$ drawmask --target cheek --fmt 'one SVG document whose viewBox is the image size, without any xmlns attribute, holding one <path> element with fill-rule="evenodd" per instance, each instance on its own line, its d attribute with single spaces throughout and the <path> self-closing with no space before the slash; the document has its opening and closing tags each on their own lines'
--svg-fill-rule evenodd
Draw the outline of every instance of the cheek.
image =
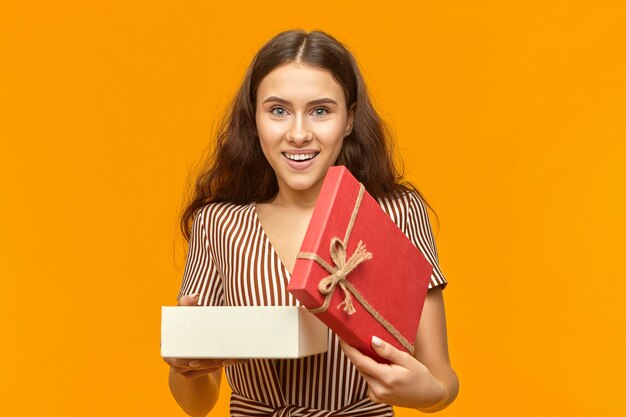
<svg viewBox="0 0 626 417">
<path fill-rule="evenodd" d="M 320 126 L 316 133 L 319 139 L 324 142 L 328 146 L 336 146 L 341 147 L 344 138 L 345 126 L 341 126 L 333 124 L 326 125 Z"/>
<path fill-rule="evenodd" d="M 329 139 L 334 138 L 343 138 L 347 124 L 347 119 L 340 115 L 336 115 L 336 117 L 331 120 L 321 123 L 315 126 L 315 128 L 318 134 L 319 135 Z"/>
<path fill-rule="evenodd" d="M 285 129 L 281 123 L 275 123 L 269 122 L 262 120 L 257 120 L 257 132 L 262 141 L 269 142 L 276 139 L 281 137 L 284 133 Z"/>
</svg>

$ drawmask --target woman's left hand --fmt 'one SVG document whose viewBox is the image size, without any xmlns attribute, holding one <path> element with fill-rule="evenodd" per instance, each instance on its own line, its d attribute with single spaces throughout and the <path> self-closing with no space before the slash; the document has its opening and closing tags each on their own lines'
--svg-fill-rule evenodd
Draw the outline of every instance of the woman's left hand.
<svg viewBox="0 0 626 417">
<path fill-rule="evenodd" d="M 372 337 L 371 344 L 376 353 L 391 363 L 389 364 L 382 364 L 363 354 L 355 348 L 342 341 L 340 343 L 343 350 L 348 357 L 357 368 L 368 384 L 369 389 L 368 394 L 370 399 L 375 402 L 418 409 L 427 408 L 441 401 L 446 393 L 444 385 L 433 377 L 428 368 L 408 353 L 400 350 L 376 337 Z"/>
</svg>

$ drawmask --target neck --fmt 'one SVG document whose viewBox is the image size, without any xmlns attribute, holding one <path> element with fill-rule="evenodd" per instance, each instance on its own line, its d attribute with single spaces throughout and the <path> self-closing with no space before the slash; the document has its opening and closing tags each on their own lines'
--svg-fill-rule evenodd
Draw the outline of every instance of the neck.
<svg viewBox="0 0 626 417">
<path fill-rule="evenodd" d="M 312 210 L 317 202 L 321 188 L 322 182 L 306 190 L 293 190 L 279 184 L 279 191 L 271 202 L 274 204 L 304 210 Z"/>
</svg>

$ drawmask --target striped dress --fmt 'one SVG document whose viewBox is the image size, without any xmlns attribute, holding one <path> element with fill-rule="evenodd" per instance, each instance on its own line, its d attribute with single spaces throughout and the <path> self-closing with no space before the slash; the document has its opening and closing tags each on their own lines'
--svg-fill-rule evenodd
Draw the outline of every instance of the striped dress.
<svg viewBox="0 0 626 417">
<path fill-rule="evenodd" d="M 286 290 L 290 275 L 273 248 L 257 216 L 255 203 L 240 205 L 228 203 L 213 203 L 203 207 L 195 214 L 179 298 L 187 294 L 200 293 L 199 305 L 210 306 L 300 306 L 299 301 Z M 328 352 L 299 359 L 255 359 L 246 363 L 227 367 L 225 372 L 232 391 L 230 402 L 231 416 L 318 416 L 338 417 L 357 416 L 394 416 L 392 406 L 371 402 L 367 396 L 367 384 L 341 350 L 337 336 L 329 330 Z M 435 242 L 424 203 L 415 193 L 409 193 L 394 199 L 379 199 L 380 206 L 434 266 L 429 287 L 438 286 L 445 287 L 447 282 L 440 270 Z"/>
</svg>

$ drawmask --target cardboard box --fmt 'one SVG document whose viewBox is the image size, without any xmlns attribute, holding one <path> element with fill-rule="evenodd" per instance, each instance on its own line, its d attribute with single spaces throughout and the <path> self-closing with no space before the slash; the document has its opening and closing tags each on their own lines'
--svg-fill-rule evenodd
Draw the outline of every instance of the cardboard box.
<svg viewBox="0 0 626 417">
<path fill-rule="evenodd" d="M 161 356 L 166 357 L 189 358 L 296 358 L 327 352 L 328 328 L 302 307 L 273 306 L 269 307 L 230 307 L 176 306 L 174 307 L 162 307 L 161 338 Z"/>
<path fill-rule="evenodd" d="M 345 281 L 337 283 L 329 299 L 329 307 L 324 312 L 316 312 L 316 316 L 345 341 L 376 360 L 384 362 L 371 348 L 371 338 L 375 335 L 405 351 L 412 351 L 432 270 L 432 266 L 368 193 L 363 191 L 361 199 L 357 205 L 361 186 L 345 167 L 330 167 L 325 179 L 287 289 L 298 298 L 302 304 L 313 310 L 323 305 L 327 296 L 320 292 L 320 281 L 325 280 L 322 287 L 332 287 L 333 276 L 331 272 L 335 271 L 334 278 L 345 274 Z M 348 272 L 340 265 L 345 261 L 349 269 L 356 251 L 365 257 L 353 270 Z M 345 285 L 350 293 L 348 301 L 341 284 Z M 353 213 L 355 215 L 349 236 L 347 234 Z M 335 256 L 331 255 L 331 246 L 335 247 Z M 350 304 L 354 305 L 354 313 L 350 314 Z M 321 260 L 313 260 L 315 253 Z M 347 236 L 347 245 L 341 245 Z M 328 264 L 324 268 L 319 262 Z"/>
</svg>

